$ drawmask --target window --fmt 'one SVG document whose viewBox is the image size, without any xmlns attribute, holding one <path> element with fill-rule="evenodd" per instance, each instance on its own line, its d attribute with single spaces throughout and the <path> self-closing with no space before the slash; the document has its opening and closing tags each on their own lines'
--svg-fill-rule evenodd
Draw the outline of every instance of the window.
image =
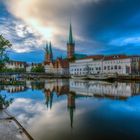
<svg viewBox="0 0 140 140">
<path fill-rule="evenodd" d="M 108 70 L 110 70 L 110 66 L 108 66 Z"/>
<path fill-rule="evenodd" d="M 106 70 L 106 66 L 104 66 L 104 70 Z"/>
<path fill-rule="evenodd" d="M 117 66 L 115 64 L 114 69 L 117 70 Z"/>
</svg>

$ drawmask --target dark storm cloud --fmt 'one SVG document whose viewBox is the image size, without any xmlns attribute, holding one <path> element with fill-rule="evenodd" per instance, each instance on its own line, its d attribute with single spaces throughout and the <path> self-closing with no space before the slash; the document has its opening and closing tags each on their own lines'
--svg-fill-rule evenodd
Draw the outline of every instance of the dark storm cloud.
<svg viewBox="0 0 140 140">
<path fill-rule="evenodd" d="M 100 40 L 101 38 L 105 36 L 109 36 L 109 38 L 117 37 L 134 33 L 134 34 L 140 31 L 140 1 L 138 0 L 103 0 L 97 3 L 90 2 L 81 6 L 82 7 L 77 7 L 77 14 L 73 13 L 73 15 L 77 15 L 74 17 L 74 21 L 77 22 L 78 20 L 78 25 L 80 26 L 82 33 L 83 34 L 87 37 L 91 38 L 93 37 Z"/>
</svg>

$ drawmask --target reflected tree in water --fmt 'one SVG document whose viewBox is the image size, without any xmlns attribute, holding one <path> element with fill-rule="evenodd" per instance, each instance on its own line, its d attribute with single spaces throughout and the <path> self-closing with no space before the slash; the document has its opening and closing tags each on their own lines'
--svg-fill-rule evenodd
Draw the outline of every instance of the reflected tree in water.
<svg viewBox="0 0 140 140">
<path fill-rule="evenodd" d="M 8 107 L 13 101 L 13 99 L 8 99 L 10 100 L 6 99 L 6 95 L 2 96 L 1 94 L 0 96 L 0 109 L 3 109 Z"/>
</svg>

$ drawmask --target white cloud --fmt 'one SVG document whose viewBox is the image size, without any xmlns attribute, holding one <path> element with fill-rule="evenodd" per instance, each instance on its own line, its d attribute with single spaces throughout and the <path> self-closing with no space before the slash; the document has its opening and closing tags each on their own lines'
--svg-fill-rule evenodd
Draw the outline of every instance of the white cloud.
<svg viewBox="0 0 140 140">
<path fill-rule="evenodd" d="M 28 47 L 23 47 L 19 44 L 15 44 L 12 48 L 13 51 L 19 53 L 30 52 L 32 50 Z"/>
<path fill-rule="evenodd" d="M 16 26 L 15 31 L 16 29 L 16 32 L 19 37 L 23 37 L 23 39 L 26 35 L 26 31 L 24 30 L 24 26 L 22 25 L 18 25 L 20 26 Z"/>
<path fill-rule="evenodd" d="M 125 38 L 120 38 L 112 40 L 109 44 L 111 45 L 124 46 L 131 44 L 136 45 L 134 44 L 139 45 L 140 45 L 140 37 L 129 37 Z"/>
<path fill-rule="evenodd" d="M 131 37 L 127 38 L 123 40 L 123 44 L 125 45 L 133 43 L 135 43 L 133 44 L 137 43 L 135 44 L 140 43 L 140 37 Z"/>
<path fill-rule="evenodd" d="M 35 50 L 40 49 L 40 50 L 44 48 L 41 46 L 45 45 L 42 43 L 45 43 L 43 39 L 42 41 L 42 38 L 34 38 L 28 37 L 30 38 L 24 38 L 26 39 L 22 40 L 22 45 L 21 43 L 17 43 L 15 42 L 13 46 L 12 47 L 12 48 L 15 52 L 20 53 L 29 52 Z"/>
<path fill-rule="evenodd" d="M 22 38 L 26 37 L 28 34 L 34 34 L 36 33 L 32 31 L 34 30 L 30 27 L 24 24 L 22 24 L 16 23 L 15 30 L 18 36 Z"/>
<path fill-rule="evenodd" d="M 64 129 L 63 132 L 67 129 L 64 128 L 69 127 L 70 129 L 70 124 L 69 111 L 66 110 L 67 104 L 67 100 L 61 100 L 57 102 L 53 102 L 53 106 L 51 110 L 49 108 L 48 110 L 45 104 L 44 104 L 42 100 L 41 101 L 27 98 L 16 98 L 13 103 L 12 103 L 8 109 L 8 111 L 12 113 L 25 128 L 28 128 L 33 136 L 38 136 L 40 137 L 36 139 L 40 139 L 40 138 L 42 135 L 43 134 L 39 132 L 49 132 L 50 125 L 54 130 L 54 131 L 57 130 L 56 132 L 60 133 L 59 132 L 60 125 L 58 125 L 62 123 L 65 125 L 60 129 Z M 75 115 L 78 119 L 85 111 L 82 107 L 81 109 L 77 109 L 74 113 L 74 117 Z M 44 101 L 45 103 L 45 100 Z M 48 134 L 49 136 L 49 133 Z"/>
<path fill-rule="evenodd" d="M 3 18 L 2 20 L 0 17 L 0 20 L 3 22 L 0 24 L 0 28 L 3 30 L 1 32 L 5 38 L 7 38 L 12 43 L 12 47 L 11 50 L 18 53 L 30 52 L 30 51 L 38 49 L 43 49 L 42 45 L 46 42 L 45 41 L 39 33 L 34 30 L 29 26 L 23 22 L 19 20 L 14 20 L 10 18 L 10 19 Z"/>
<path fill-rule="evenodd" d="M 77 10 L 77 6 L 79 7 L 84 4 L 88 2 L 97 2 L 102 0 L 54 0 L 19 0 L 5 0 L 5 3 L 9 12 L 13 14 L 16 17 L 20 19 L 25 22 L 28 25 L 30 33 L 30 28 L 33 32 L 33 34 L 35 33 L 39 33 L 43 40 L 53 41 L 54 47 L 59 49 L 66 50 L 66 45 L 68 30 L 69 18 L 74 16 L 74 12 L 72 12 Z M 19 37 L 24 37 L 28 33 L 27 28 L 21 25 L 19 25 L 16 30 Z M 75 40 L 79 41 L 83 37 L 76 35 L 76 33 L 78 31 L 74 31 L 75 39 Z"/>
</svg>

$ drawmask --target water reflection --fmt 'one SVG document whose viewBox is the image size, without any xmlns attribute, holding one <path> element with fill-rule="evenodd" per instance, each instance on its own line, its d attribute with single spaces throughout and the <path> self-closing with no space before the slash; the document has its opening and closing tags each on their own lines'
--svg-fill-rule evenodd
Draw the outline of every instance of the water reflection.
<svg viewBox="0 0 140 140">
<path fill-rule="evenodd" d="M 50 139 L 66 139 L 87 139 L 90 137 L 96 139 L 103 139 L 110 138 L 114 139 L 114 135 L 117 134 L 116 139 L 123 138 L 140 138 L 140 132 L 138 128 L 140 124 L 140 96 L 135 96 L 140 94 L 140 83 L 130 82 L 116 82 L 112 83 L 97 81 L 88 81 L 78 80 L 52 79 L 54 80 L 34 81 L 26 81 L 26 85 L 12 86 L 7 85 L 1 86 L 1 93 L 5 93 L 9 95 L 9 97 L 15 98 L 13 104 L 9 107 L 9 111 L 16 115 L 19 121 L 27 128 L 34 138 L 41 140 Z"/>
<path fill-rule="evenodd" d="M 107 97 L 117 99 L 126 99 L 129 97 L 137 95 L 140 93 L 140 83 L 132 82 L 116 82 L 112 83 L 100 81 L 93 81 L 75 80 L 72 79 L 68 80 L 64 80 L 60 79 L 58 80 L 54 80 L 36 81 L 26 81 L 26 84 L 24 85 L 2 85 L 0 86 L 0 90 L 5 90 L 10 93 L 14 93 L 26 91 L 27 89 L 38 90 L 43 90 L 45 94 L 46 98 L 46 103 L 48 104 L 53 97 L 52 93 L 53 95 L 54 91 L 57 96 L 65 95 L 69 93 L 75 93 L 76 96 L 85 96 L 92 97 L 90 96 L 101 97 Z"/>
<path fill-rule="evenodd" d="M 0 90 L 4 90 L 8 92 L 9 93 L 15 93 L 23 91 L 26 91 L 27 89 L 25 85 L 1 85 L 0 88 Z"/>
<path fill-rule="evenodd" d="M 91 96 L 104 97 L 108 97 L 117 99 L 125 99 L 132 96 L 136 95 L 140 93 L 140 84 L 138 83 L 133 82 L 129 83 L 123 83 L 117 82 L 111 83 L 98 81 L 80 81 L 70 80 L 70 91 L 74 91 L 76 94 L 77 95 Z"/>
</svg>

